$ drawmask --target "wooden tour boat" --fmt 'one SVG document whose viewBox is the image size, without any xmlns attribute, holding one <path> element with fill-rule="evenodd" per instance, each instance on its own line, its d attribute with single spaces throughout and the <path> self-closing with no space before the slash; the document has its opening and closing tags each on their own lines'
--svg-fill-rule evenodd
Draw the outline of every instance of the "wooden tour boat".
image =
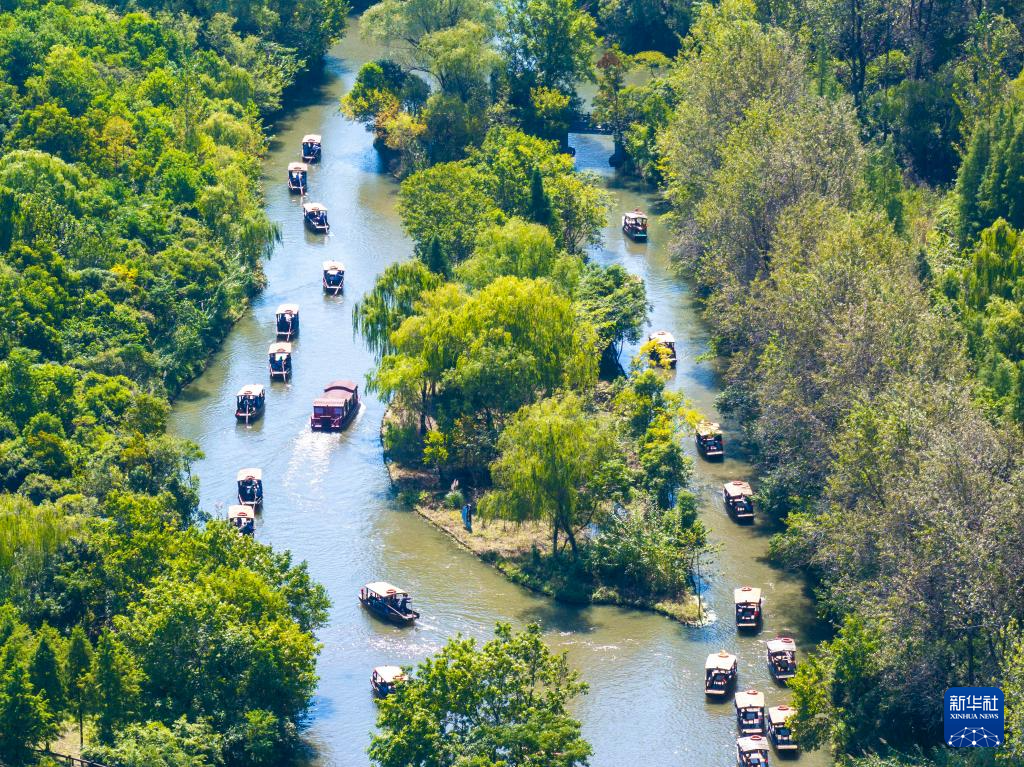
<svg viewBox="0 0 1024 767">
<path fill-rule="evenodd" d="M 622 220 L 622 231 L 633 240 L 639 242 L 646 242 L 648 238 L 648 218 L 645 213 L 639 209 L 636 209 L 623 215 Z"/>
<path fill-rule="evenodd" d="M 237 529 L 239 533 L 246 535 L 254 535 L 255 527 L 255 511 L 250 506 L 240 505 L 231 505 L 228 510 L 228 520 L 231 525 Z"/>
<path fill-rule="evenodd" d="M 332 431 L 344 429 L 359 410 L 359 401 L 358 386 L 354 382 L 345 380 L 330 382 L 324 390 L 323 394 L 313 402 L 313 410 L 310 420 L 310 427 L 314 430 Z"/>
<path fill-rule="evenodd" d="M 768 708 L 766 724 L 768 738 L 774 747 L 780 752 L 787 751 L 794 752 L 799 750 L 799 746 L 793 738 L 791 730 L 787 721 L 796 713 L 796 708 L 786 705 Z"/>
<path fill-rule="evenodd" d="M 659 365 L 675 368 L 677 364 L 677 357 L 674 337 L 668 331 L 660 330 L 649 335 L 648 342 L 653 342 L 654 346 L 651 349 L 650 355 L 652 360 Z"/>
<path fill-rule="evenodd" d="M 754 519 L 754 510 L 752 498 L 752 490 L 748 482 L 735 480 L 723 484 L 723 500 L 727 513 L 738 521 L 751 523 Z"/>
<path fill-rule="evenodd" d="M 765 695 L 754 689 L 736 692 L 734 700 L 738 731 L 740 735 L 763 734 L 765 722 Z"/>
<path fill-rule="evenodd" d="M 308 185 L 308 167 L 305 163 L 299 162 L 293 162 L 288 164 L 287 175 L 287 184 L 290 193 L 304 195 L 307 193 Z"/>
<path fill-rule="evenodd" d="M 329 234 L 330 228 L 327 216 L 327 210 L 322 204 L 314 202 L 306 202 L 302 206 L 304 222 L 308 229 L 317 234 Z"/>
<path fill-rule="evenodd" d="M 300 327 L 299 306 L 296 304 L 281 304 L 276 311 L 276 333 L 278 340 L 289 341 L 293 340 L 299 333 Z"/>
<path fill-rule="evenodd" d="M 736 747 L 737 751 L 736 767 L 768 767 L 768 741 L 763 735 L 752 735 L 751 736 L 738 738 Z"/>
<path fill-rule="evenodd" d="M 391 665 L 375 667 L 371 675 L 371 687 L 375 696 L 382 698 L 394 692 L 397 685 L 406 680 L 406 676 L 401 667 Z"/>
<path fill-rule="evenodd" d="M 719 652 L 708 656 L 705 665 L 705 694 L 709 696 L 725 696 L 737 678 L 737 658 L 723 649 Z"/>
<path fill-rule="evenodd" d="M 337 261 L 329 260 L 322 263 L 322 283 L 324 292 L 330 295 L 337 295 L 341 293 L 344 287 L 345 271 L 343 264 Z"/>
<path fill-rule="evenodd" d="M 268 351 L 270 376 L 272 380 L 276 378 L 280 378 L 284 381 L 288 380 L 291 376 L 292 372 L 292 345 L 287 342 L 276 342 L 271 344 Z"/>
<path fill-rule="evenodd" d="M 379 617 L 394 624 L 403 626 L 413 623 L 421 615 L 410 607 L 410 595 L 405 591 L 385 582 L 373 582 L 367 584 L 360 590 L 359 599 L 362 605 Z"/>
<path fill-rule="evenodd" d="M 722 432 L 719 424 L 707 421 L 700 421 L 695 430 L 695 441 L 698 452 L 707 459 L 724 459 L 724 448 Z"/>
<path fill-rule="evenodd" d="M 263 506 L 263 494 L 262 471 L 258 468 L 246 468 L 239 471 L 236 478 L 238 503 L 256 509 Z"/>
<path fill-rule="evenodd" d="M 265 409 L 266 398 L 264 386 L 257 384 L 249 384 L 240 389 L 236 396 L 236 410 L 235 415 L 237 420 L 249 423 L 261 417 Z"/>
<path fill-rule="evenodd" d="M 772 676 L 778 681 L 784 681 L 794 677 L 797 669 L 796 656 L 796 645 L 793 639 L 788 637 L 778 637 L 767 642 L 767 662 Z"/>
<path fill-rule="evenodd" d="M 762 596 L 761 589 L 748 586 L 744 586 L 734 589 L 735 620 L 737 629 L 755 629 L 760 626 L 763 618 L 762 613 Z"/>
<path fill-rule="evenodd" d="M 320 161 L 322 152 L 322 138 L 320 134 L 306 134 L 302 140 L 302 161 L 308 163 L 317 163 Z"/>
</svg>

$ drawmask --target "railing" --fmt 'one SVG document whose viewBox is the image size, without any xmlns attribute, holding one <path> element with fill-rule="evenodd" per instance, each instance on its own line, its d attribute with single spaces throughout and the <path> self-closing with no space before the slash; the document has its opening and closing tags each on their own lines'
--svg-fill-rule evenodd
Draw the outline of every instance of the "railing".
<svg viewBox="0 0 1024 767">
<path fill-rule="evenodd" d="M 59 754 L 48 750 L 34 749 L 36 755 L 49 758 L 69 767 L 106 767 L 103 764 L 96 762 L 69 755 Z"/>
</svg>

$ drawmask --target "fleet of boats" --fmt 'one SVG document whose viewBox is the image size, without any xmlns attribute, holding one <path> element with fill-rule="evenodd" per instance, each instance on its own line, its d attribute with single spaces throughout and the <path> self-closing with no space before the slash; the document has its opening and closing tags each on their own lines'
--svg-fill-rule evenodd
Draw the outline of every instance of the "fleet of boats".
<svg viewBox="0 0 1024 767">
<path fill-rule="evenodd" d="M 738 734 L 736 742 L 736 767 L 768 767 L 769 743 L 780 752 L 795 752 L 800 746 L 794 741 L 788 721 L 797 711 L 784 704 L 767 708 L 764 693 L 751 689 L 735 692 L 733 698 Z M 340 380 L 329 383 L 314 401 L 309 425 L 312 430 L 337 431 L 346 428 L 360 408 L 358 386 L 352 381 Z M 364 585 L 359 592 L 359 602 L 372 615 L 395 626 L 409 626 L 420 618 L 407 591 L 381 580 Z M 299 333 L 299 307 L 295 304 L 282 304 L 275 313 L 276 341 L 267 349 L 270 380 L 289 381 L 292 374 L 292 342 Z M 244 468 L 237 473 L 237 503 L 228 507 L 227 521 L 243 535 L 254 535 L 256 512 L 263 506 L 264 494 L 262 471 L 258 468 Z M 706 658 L 704 690 L 707 697 L 720 700 L 732 693 L 738 678 L 738 658 L 724 649 Z M 734 589 L 735 624 L 738 630 L 759 630 L 763 621 L 762 589 L 743 585 Z M 766 643 L 766 661 L 772 677 L 782 685 L 796 674 L 796 644 L 791 637 L 778 637 Z M 305 195 L 308 191 L 308 163 L 319 163 L 323 146 L 319 135 L 309 134 L 302 139 L 302 162 L 289 163 L 286 183 L 291 193 Z M 753 493 L 748 482 L 736 480 L 723 484 L 723 501 L 728 514 L 738 521 L 754 520 Z M 261 384 L 248 384 L 236 394 L 236 420 L 248 424 L 262 416 L 266 406 L 266 390 Z M 724 443 L 720 425 L 704 420 L 694 429 L 697 452 L 707 460 L 724 459 Z M 370 680 L 373 695 L 383 699 L 408 678 L 400 666 L 386 665 L 373 668 Z M 651 355 L 675 368 L 677 360 L 675 340 L 669 331 L 661 330 L 651 334 L 647 340 L 654 343 Z M 339 295 L 344 288 L 345 270 L 341 262 L 329 260 L 322 264 L 322 286 L 327 295 Z M 304 224 L 314 232 L 326 234 L 330 230 L 325 206 L 308 201 L 302 205 Z M 643 242 L 647 240 L 647 216 L 638 209 L 623 215 L 622 230 L 631 239 Z"/>
</svg>

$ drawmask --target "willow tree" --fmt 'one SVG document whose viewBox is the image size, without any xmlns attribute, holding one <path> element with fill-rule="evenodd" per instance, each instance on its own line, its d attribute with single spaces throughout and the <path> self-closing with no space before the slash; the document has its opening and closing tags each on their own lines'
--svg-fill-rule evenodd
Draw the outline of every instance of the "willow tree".
<svg viewBox="0 0 1024 767">
<path fill-rule="evenodd" d="M 619 459 L 620 451 L 610 418 L 585 411 L 582 400 L 573 393 L 543 400 L 520 411 L 504 430 L 498 442 L 499 458 L 490 466 L 495 488 L 481 499 L 479 507 L 483 515 L 516 521 L 543 520 L 551 525 L 553 554 L 557 555 L 559 534 L 563 533 L 571 548 L 575 559 L 578 555 L 577 532 L 592 522 L 603 504 L 621 487 L 623 467 Z"/>
<path fill-rule="evenodd" d="M 353 327 L 355 332 L 360 334 L 372 352 L 379 357 L 391 352 L 390 336 L 406 318 L 413 314 L 415 305 L 422 294 L 439 286 L 442 280 L 420 261 L 410 261 L 390 265 L 377 280 L 372 290 L 356 303 L 353 309 Z"/>
</svg>

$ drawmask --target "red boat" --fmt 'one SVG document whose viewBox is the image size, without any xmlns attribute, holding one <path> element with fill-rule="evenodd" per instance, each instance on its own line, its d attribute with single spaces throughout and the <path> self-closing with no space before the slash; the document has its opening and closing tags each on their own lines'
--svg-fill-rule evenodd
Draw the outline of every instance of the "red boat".
<svg viewBox="0 0 1024 767">
<path fill-rule="evenodd" d="M 325 388 L 322 396 L 314 400 L 310 424 L 312 430 L 335 431 L 344 429 L 359 410 L 358 386 L 353 382 L 345 380 L 333 381 Z"/>
</svg>

